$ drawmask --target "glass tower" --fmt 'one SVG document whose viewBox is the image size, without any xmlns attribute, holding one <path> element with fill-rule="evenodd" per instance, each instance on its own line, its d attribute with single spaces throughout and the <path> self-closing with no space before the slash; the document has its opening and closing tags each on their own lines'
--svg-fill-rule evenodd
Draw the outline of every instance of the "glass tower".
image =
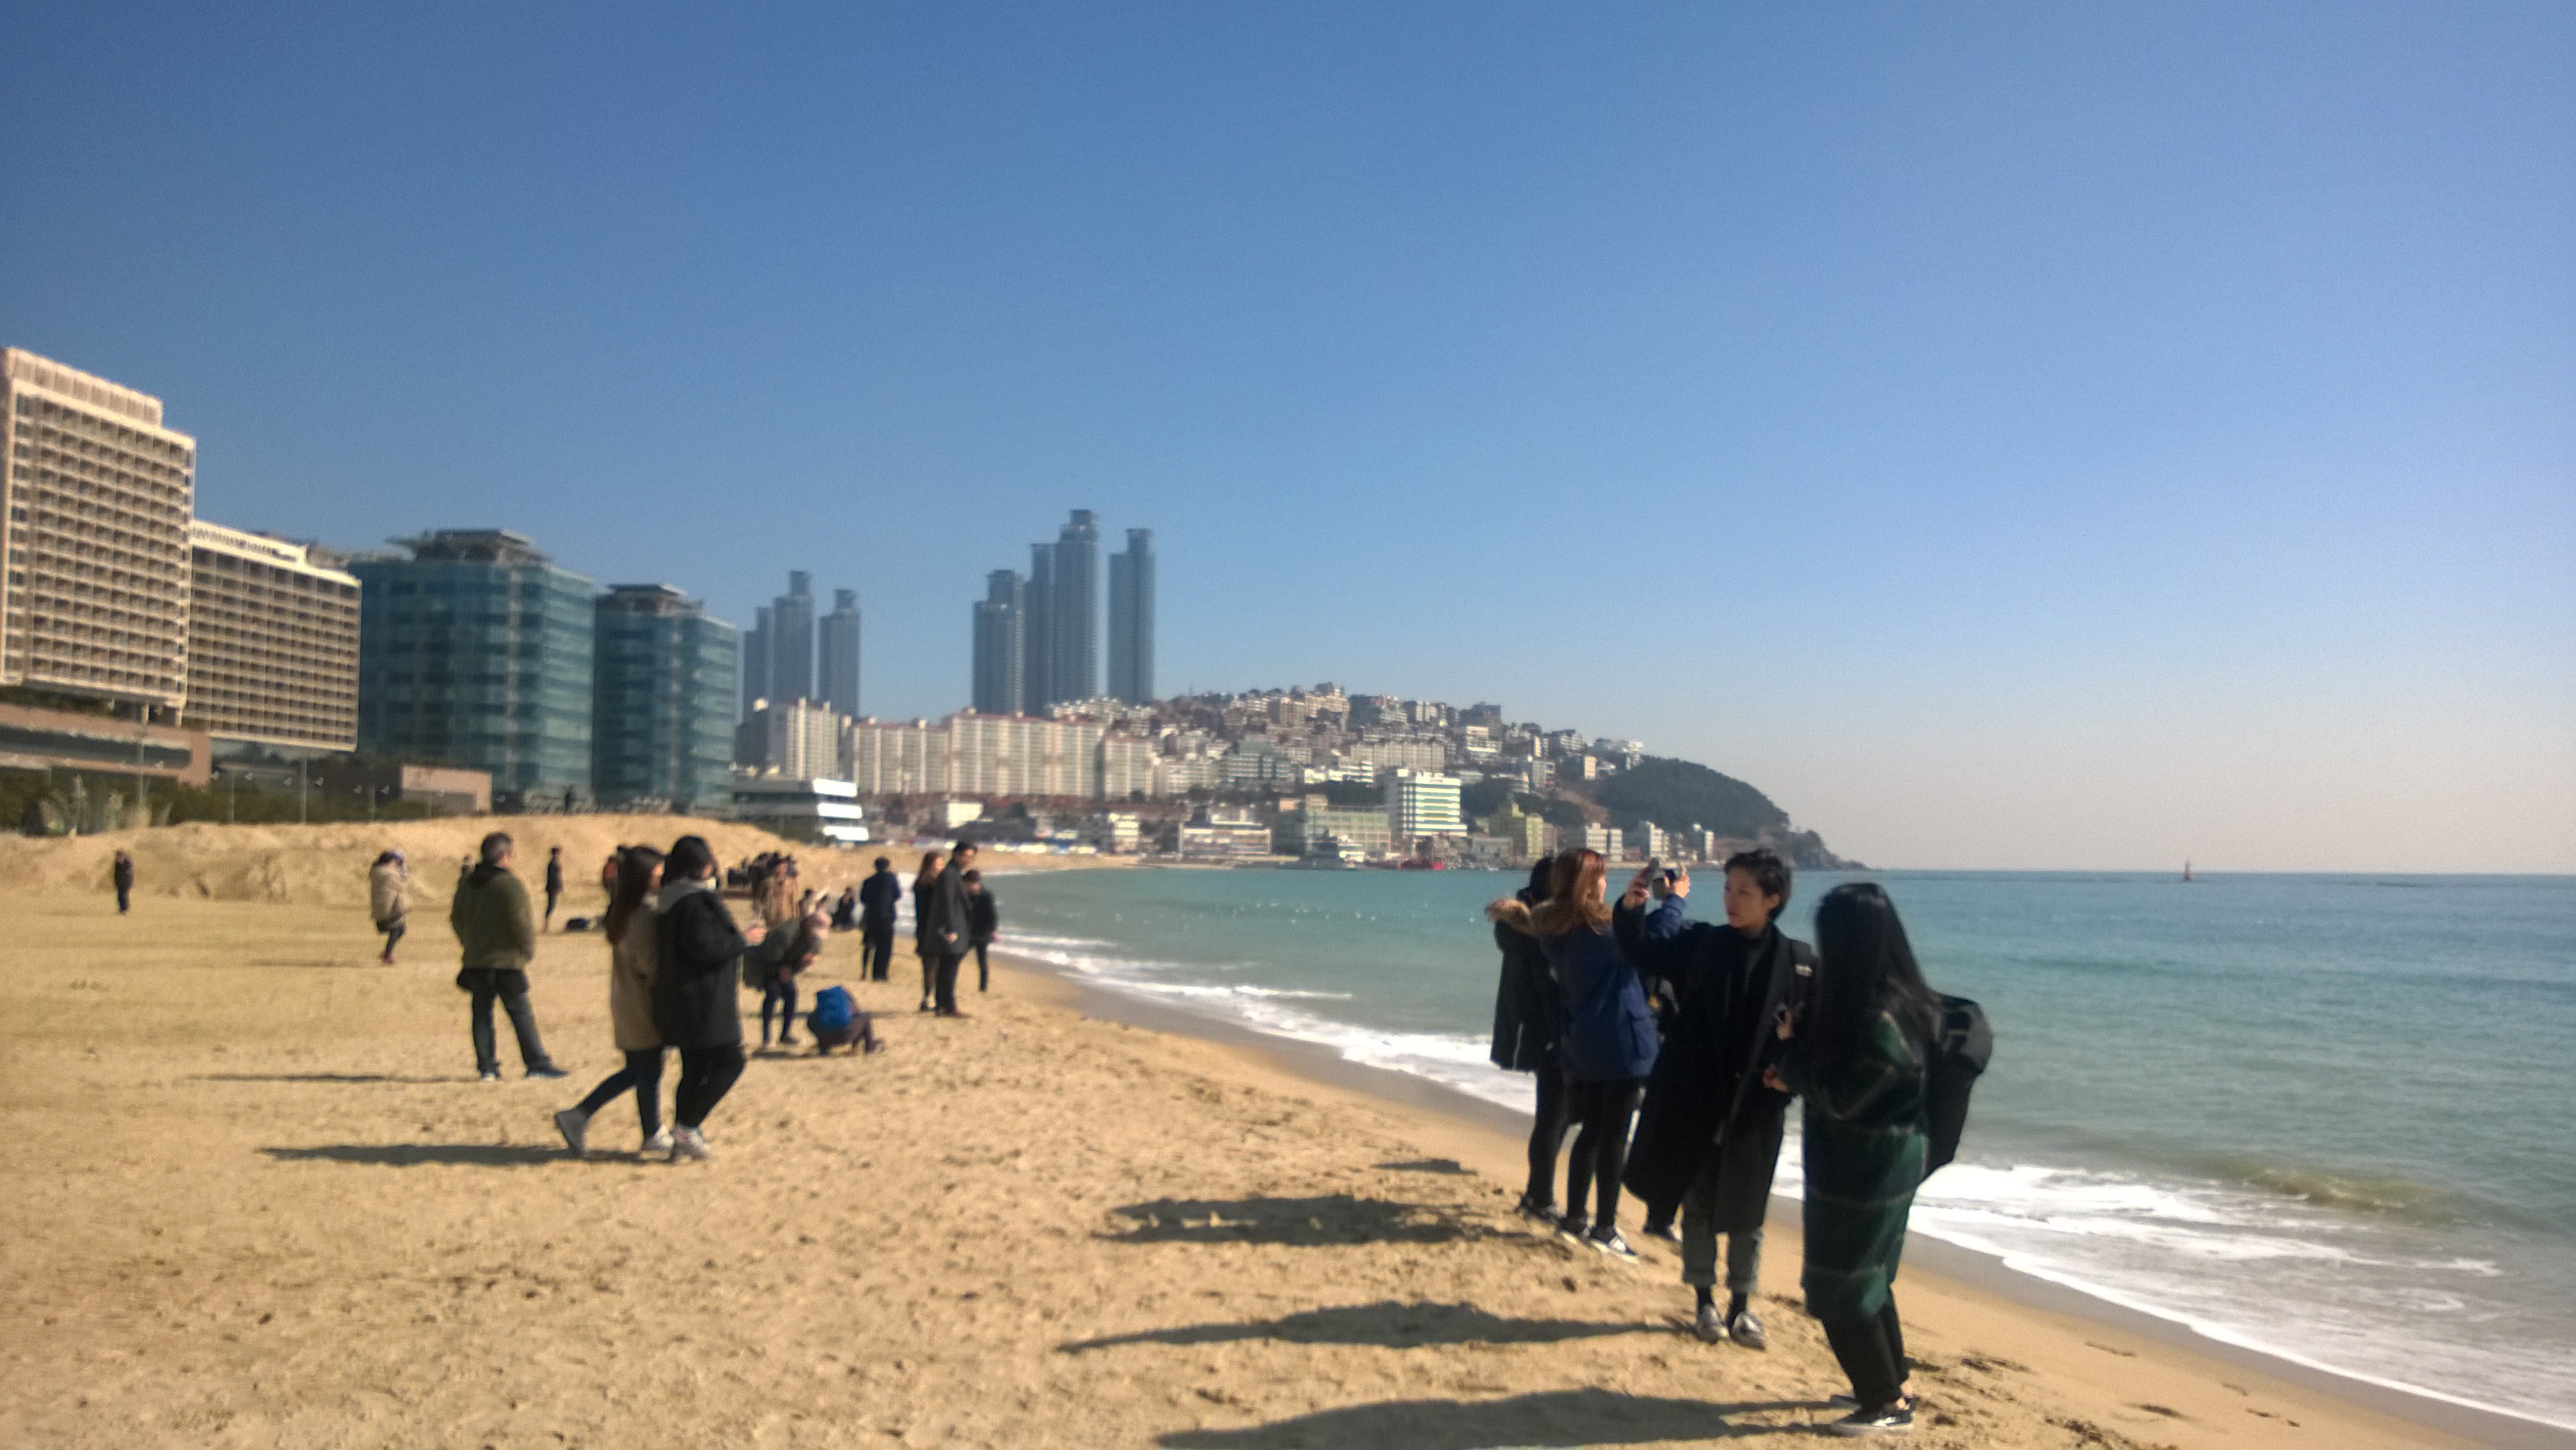
<svg viewBox="0 0 2576 1450">
<path fill-rule="evenodd" d="M 1109 558 L 1108 691 L 1112 697 L 1130 704 L 1144 704 L 1154 699 L 1154 653 L 1155 563 L 1151 529 L 1128 529 L 1128 549 Z"/>
<path fill-rule="evenodd" d="M 733 732 L 730 721 L 737 684 L 737 638 L 734 626 L 707 617 L 701 605 L 675 589 L 661 585 L 622 585 L 599 597 L 595 607 L 594 708 L 592 738 L 593 790 L 600 804 L 625 808 L 700 811 L 729 802 Z"/>
</svg>

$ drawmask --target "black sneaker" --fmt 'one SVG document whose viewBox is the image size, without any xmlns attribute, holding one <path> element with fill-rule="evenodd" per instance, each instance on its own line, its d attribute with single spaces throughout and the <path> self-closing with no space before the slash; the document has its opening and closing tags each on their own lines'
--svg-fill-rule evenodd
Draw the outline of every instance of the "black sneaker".
<svg viewBox="0 0 2576 1450">
<path fill-rule="evenodd" d="M 1515 1205 L 1515 1212 L 1520 1216 L 1551 1230 L 1555 1228 L 1562 1216 L 1552 1203 L 1534 1201 L 1525 1193 Z"/>
<path fill-rule="evenodd" d="M 533 1080 L 551 1080 L 567 1078 L 569 1074 L 558 1067 L 549 1064 L 548 1065 L 527 1069 L 526 1077 Z"/>
<path fill-rule="evenodd" d="M 1671 1222 L 1656 1224 L 1648 1224 L 1642 1230 L 1643 1236 L 1662 1242 L 1674 1248 L 1679 1248 L 1682 1241 L 1679 1231 Z"/>
<path fill-rule="evenodd" d="M 479 1080 L 485 1082 L 498 1082 L 502 1080 L 500 1072 L 496 1069 L 482 1070 L 479 1074 Z"/>
<path fill-rule="evenodd" d="M 1576 1246 L 1585 1246 L 1588 1241 L 1588 1220 L 1580 1215 L 1568 1214 L 1557 1220 L 1556 1229 L 1558 1237 Z"/>
<path fill-rule="evenodd" d="M 1913 1405 L 1911 1401 L 1900 1401 L 1890 1405 L 1859 1407 L 1843 1418 L 1830 1423 L 1825 1427 L 1829 1433 L 1847 1437 L 1854 1437 L 1896 1434 L 1910 1434 L 1913 1427 Z"/>
<path fill-rule="evenodd" d="M 1597 1232 L 1586 1235 L 1585 1242 L 1588 1246 L 1614 1259 L 1631 1264 L 1638 1262 L 1638 1255 L 1613 1227 L 1606 1234 Z"/>
</svg>

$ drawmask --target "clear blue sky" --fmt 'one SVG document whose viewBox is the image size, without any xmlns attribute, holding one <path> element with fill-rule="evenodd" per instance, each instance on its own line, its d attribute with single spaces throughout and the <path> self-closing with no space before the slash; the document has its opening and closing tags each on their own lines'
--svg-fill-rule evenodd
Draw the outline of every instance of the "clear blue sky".
<svg viewBox="0 0 2576 1450">
<path fill-rule="evenodd" d="M 2576 869 L 2576 10 L 2563 5 L 1699 5 L 828 7 L 804 14 L 670 7 L 16 7 L 0 44 L 0 338 L 159 394 L 200 444 L 203 515 L 353 546 L 440 524 L 512 526 L 600 582 L 675 582 L 739 623 L 798 566 L 863 594 L 871 710 L 938 714 L 966 698 L 969 599 L 1077 505 L 1159 531 L 1165 688 L 1313 683 L 1471 701 L 1700 759 L 1757 782 L 1840 847 L 1882 864 Z"/>
</svg>

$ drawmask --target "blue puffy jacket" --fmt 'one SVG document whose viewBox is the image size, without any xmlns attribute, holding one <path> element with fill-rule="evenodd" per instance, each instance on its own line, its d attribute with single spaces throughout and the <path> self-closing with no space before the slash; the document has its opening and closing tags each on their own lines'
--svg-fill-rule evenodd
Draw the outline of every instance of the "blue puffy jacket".
<svg viewBox="0 0 2576 1450">
<path fill-rule="evenodd" d="M 1641 1080 L 1650 1075 L 1657 1057 L 1659 1039 L 1641 978 L 1620 953 L 1611 932 L 1605 928 L 1579 927 L 1563 936 L 1542 939 L 1541 944 L 1557 982 L 1564 1023 L 1559 1045 L 1560 1060 L 1569 1079 L 1585 1082 Z"/>
</svg>

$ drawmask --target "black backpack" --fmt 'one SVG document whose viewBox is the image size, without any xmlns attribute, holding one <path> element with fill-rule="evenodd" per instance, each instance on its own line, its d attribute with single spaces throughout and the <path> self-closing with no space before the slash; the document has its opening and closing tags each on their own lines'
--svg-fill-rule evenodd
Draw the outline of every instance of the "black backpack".
<svg viewBox="0 0 2576 1450">
<path fill-rule="evenodd" d="M 1925 1175 L 1953 1161 L 1966 1122 L 1972 1090 L 1991 1059 L 1992 1032 L 1981 1006 L 1972 1000 L 1944 995 L 1933 1038 L 1926 1079 L 1925 1122 L 1930 1145 Z"/>
</svg>

